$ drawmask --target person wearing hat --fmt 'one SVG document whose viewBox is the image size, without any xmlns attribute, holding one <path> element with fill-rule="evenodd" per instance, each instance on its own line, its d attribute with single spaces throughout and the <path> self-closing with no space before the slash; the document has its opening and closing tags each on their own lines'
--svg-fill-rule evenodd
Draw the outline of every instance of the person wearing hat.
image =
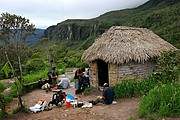
<svg viewBox="0 0 180 120">
<path fill-rule="evenodd" d="M 103 88 L 104 90 L 102 96 L 98 97 L 97 98 L 95 101 L 90 101 L 90 103 L 93 103 L 91 104 L 96 105 L 98 103 L 108 104 L 112 104 L 112 103 L 114 99 L 115 94 L 112 88 L 109 88 L 109 87 L 108 83 L 104 83 Z"/>
<path fill-rule="evenodd" d="M 70 87 L 70 82 L 69 78 L 66 77 L 64 73 L 62 76 L 61 74 L 61 80 L 57 85 L 58 88 L 61 88 L 66 89 Z"/>
</svg>

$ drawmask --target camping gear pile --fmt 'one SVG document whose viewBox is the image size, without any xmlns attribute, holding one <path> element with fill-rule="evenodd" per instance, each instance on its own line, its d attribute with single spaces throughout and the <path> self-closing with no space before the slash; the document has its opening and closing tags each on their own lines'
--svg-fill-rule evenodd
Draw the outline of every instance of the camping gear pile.
<svg viewBox="0 0 180 120">
<path fill-rule="evenodd" d="M 42 99 L 38 101 L 38 103 L 33 106 L 29 108 L 30 111 L 34 113 L 44 111 L 47 106 L 47 102 L 43 99 Z"/>
<path fill-rule="evenodd" d="M 61 90 L 57 91 L 57 92 L 53 94 L 52 99 L 47 105 L 47 101 L 43 99 L 40 99 L 38 102 L 38 103 L 31 107 L 29 107 L 29 110 L 34 113 L 41 112 L 47 110 L 52 110 L 52 106 L 55 105 L 58 107 L 61 107 L 65 102 L 66 108 L 72 107 L 71 106 L 75 108 L 76 107 L 82 107 L 80 108 L 88 107 L 92 107 L 92 103 L 86 102 L 77 102 L 77 100 L 75 100 L 74 96 L 70 95 L 72 94 L 67 94 Z"/>
</svg>

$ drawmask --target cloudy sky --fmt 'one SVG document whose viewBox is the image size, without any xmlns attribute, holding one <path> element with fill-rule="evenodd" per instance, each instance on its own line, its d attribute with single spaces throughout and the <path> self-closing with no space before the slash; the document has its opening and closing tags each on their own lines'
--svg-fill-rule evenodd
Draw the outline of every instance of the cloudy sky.
<svg viewBox="0 0 180 120">
<path fill-rule="evenodd" d="M 52 25 L 54 25 L 67 19 L 87 19 L 94 18 L 109 11 L 115 10 L 119 10 L 123 9 L 136 7 L 148 1 L 149 0 L 0 0 L 0 14 L 7 12 L 11 14 L 14 14 L 19 15 L 31 20 L 29 21 L 34 24 L 36 28 L 46 28 Z"/>
</svg>

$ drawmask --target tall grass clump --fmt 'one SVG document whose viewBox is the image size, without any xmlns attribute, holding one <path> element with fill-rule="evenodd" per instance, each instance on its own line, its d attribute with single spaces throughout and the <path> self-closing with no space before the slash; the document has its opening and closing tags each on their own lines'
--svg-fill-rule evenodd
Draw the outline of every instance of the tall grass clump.
<svg viewBox="0 0 180 120">
<path fill-rule="evenodd" d="M 40 71 L 35 74 L 29 74 L 25 76 L 24 77 L 24 82 L 25 84 L 28 83 L 34 82 L 39 80 L 41 78 L 45 78 L 45 79 L 49 77 L 47 75 L 48 71 L 49 70 L 43 70 L 45 71 Z"/>
<path fill-rule="evenodd" d="M 113 87 L 114 90 L 117 98 L 127 98 L 136 96 L 140 96 L 145 95 L 152 89 L 157 85 L 159 84 L 157 80 L 151 77 L 147 78 L 146 78 L 142 80 L 136 80 L 138 81 L 132 80 L 125 80 L 118 84 Z"/>
<path fill-rule="evenodd" d="M 154 79 L 155 82 L 149 84 L 151 84 L 155 83 L 154 84 L 156 87 L 154 89 L 153 84 L 152 86 L 152 90 L 150 90 L 147 94 L 147 96 L 143 96 L 142 100 L 141 100 L 139 108 L 138 113 L 140 117 L 145 117 L 147 118 L 148 116 L 155 115 L 163 117 L 166 116 L 180 116 L 180 51 L 178 50 L 174 51 L 172 51 L 164 52 L 158 60 L 157 63 L 157 68 L 149 78 L 150 79 Z"/>
<path fill-rule="evenodd" d="M 158 84 L 158 81 L 155 79 L 151 77 L 147 78 L 146 78 L 142 80 L 136 81 L 138 82 L 134 83 L 134 94 L 138 96 L 146 95 L 146 94 Z"/>
<path fill-rule="evenodd" d="M 131 97 L 133 95 L 134 91 L 134 85 L 133 81 L 129 80 L 125 80 L 123 81 L 121 82 L 123 83 L 117 84 L 117 85 L 113 87 L 115 94 L 117 98 L 124 98 Z"/>
<path fill-rule="evenodd" d="M 163 116 L 161 117 L 168 116 L 173 116 L 180 117 L 180 84 L 172 85 L 174 84 L 162 84 L 161 86 L 157 86 L 148 93 L 147 96 L 143 96 L 142 100 L 141 101 L 139 106 L 138 113 L 139 117 L 147 117 L 149 115 L 153 114 L 157 114 L 159 116 Z"/>
</svg>

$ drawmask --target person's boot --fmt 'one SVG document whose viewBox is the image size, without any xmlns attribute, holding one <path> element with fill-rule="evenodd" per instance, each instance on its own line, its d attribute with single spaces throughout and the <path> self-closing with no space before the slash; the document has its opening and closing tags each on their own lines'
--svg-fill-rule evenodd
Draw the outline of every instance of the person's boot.
<svg viewBox="0 0 180 120">
<path fill-rule="evenodd" d="M 88 102 L 93 104 L 91 105 L 96 105 L 96 103 L 92 100 L 93 101 L 90 101 Z"/>
</svg>

